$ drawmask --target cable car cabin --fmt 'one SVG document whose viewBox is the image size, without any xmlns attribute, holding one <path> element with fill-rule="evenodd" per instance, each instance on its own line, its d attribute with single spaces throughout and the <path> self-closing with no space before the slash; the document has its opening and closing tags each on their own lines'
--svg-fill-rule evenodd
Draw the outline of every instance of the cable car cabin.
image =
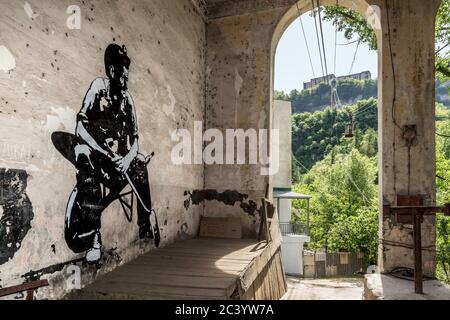
<svg viewBox="0 0 450 320">
<path fill-rule="evenodd" d="M 345 138 L 353 138 L 354 136 L 354 127 L 353 123 L 348 123 L 345 128 Z"/>
</svg>

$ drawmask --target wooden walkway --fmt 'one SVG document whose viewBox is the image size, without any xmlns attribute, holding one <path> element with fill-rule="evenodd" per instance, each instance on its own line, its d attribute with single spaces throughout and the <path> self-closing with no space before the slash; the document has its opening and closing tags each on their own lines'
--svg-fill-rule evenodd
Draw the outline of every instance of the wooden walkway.
<svg viewBox="0 0 450 320">
<path fill-rule="evenodd" d="M 93 284 L 85 288 L 78 293 L 75 299 L 162 299 L 166 300 L 175 299 L 197 299 L 201 300 L 210 299 L 229 299 L 237 293 L 239 280 L 245 275 L 252 266 L 257 258 L 263 253 L 266 246 L 265 242 L 258 243 L 251 239 L 225 239 L 198 238 L 177 243 L 164 248 L 152 251 L 122 266 L 100 278 Z"/>
</svg>

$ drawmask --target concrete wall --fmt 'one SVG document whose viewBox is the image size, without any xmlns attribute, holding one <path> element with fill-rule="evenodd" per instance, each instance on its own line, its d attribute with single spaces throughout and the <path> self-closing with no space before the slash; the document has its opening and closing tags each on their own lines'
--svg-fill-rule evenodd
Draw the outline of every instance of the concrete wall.
<svg viewBox="0 0 450 320">
<path fill-rule="evenodd" d="M 259 11 L 253 13 L 214 19 L 209 21 L 207 25 L 207 75 L 206 124 L 207 128 L 229 129 L 238 128 L 259 130 L 271 128 L 271 79 L 269 71 L 271 63 L 270 50 L 275 23 L 282 17 L 283 9 Z M 264 197 L 273 177 L 261 175 L 261 165 L 213 165 L 205 167 L 205 188 L 220 191 L 233 190 L 245 196 L 254 207 L 260 208 L 261 204 L 260 198 Z M 212 215 L 230 214 L 242 218 L 245 235 L 250 236 L 255 235 L 258 225 L 258 216 L 245 211 L 237 202 L 233 207 L 217 201 L 208 201 L 205 206 L 205 213 Z"/>
<path fill-rule="evenodd" d="M 76 117 L 87 90 L 94 78 L 105 77 L 103 57 L 105 49 L 110 43 L 126 44 L 131 61 L 129 90 L 135 102 L 138 121 L 141 153 L 156 153 L 149 167 L 153 202 L 160 226 L 162 245 L 197 234 L 199 221 L 203 206 L 184 208 L 185 191 L 203 188 L 203 166 L 174 166 L 170 158 L 172 146 L 171 133 L 178 128 L 194 129 L 193 120 L 203 120 L 204 111 L 205 23 L 189 0 L 166 1 L 162 0 L 90 1 L 28 0 L 29 6 L 24 7 L 25 2 L 0 0 L 0 169 L 3 186 L 0 202 L 1 236 L 1 257 L 6 259 L 0 265 L 0 286 L 5 287 L 22 283 L 26 279 L 37 278 L 36 270 L 42 270 L 42 278 L 50 279 L 53 289 L 39 289 L 38 297 L 56 298 L 65 293 L 68 261 L 80 260 L 75 264 L 82 267 L 83 284 L 120 263 L 127 261 L 152 248 L 152 242 L 139 240 L 135 216 L 132 223 L 128 223 L 117 200 L 102 215 L 102 232 L 104 255 L 100 269 L 88 266 L 83 261 L 83 253 L 75 254 L 68 248 L 64 239 L 64 219 L 69 195 L 76 184 L 75 169 L 55 148 L 51 140 L 51 134 L 56 131 L 74 133 Z M 81 10 L 81 29 L 70 30 L 65 22 L 73 12 L 66 13 L 69 4 L 78 4 Z"/>
</svg>

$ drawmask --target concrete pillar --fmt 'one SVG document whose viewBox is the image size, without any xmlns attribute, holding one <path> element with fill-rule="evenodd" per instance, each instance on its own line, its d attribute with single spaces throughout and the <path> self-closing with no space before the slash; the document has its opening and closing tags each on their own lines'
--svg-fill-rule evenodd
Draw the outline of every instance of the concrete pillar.
<svg viewBox="0 0 450 320">
<path fill-rule="evenodd" d="M 381 107 L 379 111 L 379 122 L 380 140 L 379 144 L 380 194 L 380 208 L 384 204 L 397 205 L 397 195 L 421 195 L 425 205 L 433 205 L 436 199 L 435 170 L 435 94 L 434 85 L 435 81 L 434 60 L 435 51 L 434 36 L 435 16 L 441 0 L 413 0 L 403 1 L 387 0 L 382 2 L 382 35 L 380 41 L 380 72 L 379 101 Z M 397 267 L 414 267 L 412 249 L 398 246 L 402 244 L 413 245 L 412 225 L 399 223 L 390 217 L 384 217 L 380 209 L 380 233 L 379 264 L 382 272 L 388 272 Z M 422 227 L 422 246 L 426 247 L 435 245 L 435 218 L 426 218 Z M 423 251 L 424 274 L 433 275 L 435 268 L 435 253 L 428 251 Z M 405 126 L 414 126 L 408 131 Z M 409 143 L 407 136 L 413 137 Z"/>
</svg>

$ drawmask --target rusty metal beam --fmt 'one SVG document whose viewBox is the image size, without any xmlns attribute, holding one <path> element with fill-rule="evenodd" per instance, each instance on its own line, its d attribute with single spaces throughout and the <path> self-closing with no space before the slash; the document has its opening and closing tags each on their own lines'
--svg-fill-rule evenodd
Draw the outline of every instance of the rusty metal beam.
<svg viewBox="0 0 450 320">
<path fill-rule="evenodd" d="M 0 289 L 0 297 L 8 296 L 10 295 L 27 291 L 27 300 L 32 300 L 33 298 L 34 290 L 39 289 L 39 288 L 49 286 L 49 284 L 48 280 L 44 279 L 45 280 L 41 280 L 23 283 L 24 284 L 19 285 Z"/>
<path fill-rule="evenodd" d="M 415 293 L 419 294 L 423 294 L 423 280 L 422 259 L 422 255 L 421 232 L 421 226 L 423 217 L 418 213 L 417 208 L 413 208 L 411 212 L 413 216 L 413 226 L 414 248 L 414 262 L 415 264 L 414 271 Z"/>
<path fill-rule="evenodd" d="M 414 242 L 413 246 L 414 252 L 414 271 L 415 293 L 419 294 L 423 294 L 423 279 L 422 256 L 421 226 L 423 221 L 423 217 L 435 215 L 438 213 L 443 213 L 448 216 L 450 216 L 450 203 L 443 206 L 422 206 L 418 205 L 398 206 L 393 206 L 387 205 L 383 206 L 383 216 L 386 218 L 394 216 L 396 221 L 399 222 L 399 216 L 406 216 L 408 215 L 412 217 L 413 231 L 413 236 Z"/>
</svg>

